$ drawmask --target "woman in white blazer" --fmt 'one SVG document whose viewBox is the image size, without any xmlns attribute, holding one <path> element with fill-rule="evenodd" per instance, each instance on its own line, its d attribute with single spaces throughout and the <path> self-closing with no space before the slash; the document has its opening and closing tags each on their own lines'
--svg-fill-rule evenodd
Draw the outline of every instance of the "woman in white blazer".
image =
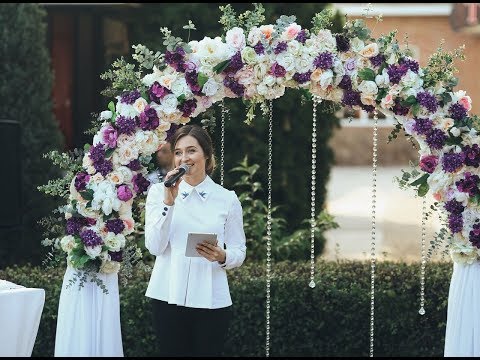
<svg viewBox="0 0 480 360">
<path fill-rule="evenodd" d="M 185 125 L 177 130 L 171 141 L 174 157 L 174 170 L 167 173 L 165 180 L 176 174 L 180 165 L 185 164 L 189 165 L 188 172 L 171 187 L 166 187 L 162 182 L 151 186 L 146 200 L 145 242 L 147 249 L 157 257 L 145 296 L 152 298 L 153 319 L 158 341 L 158 354 L 162 356 L 221 356 L 231 316 L 231 299 L 226 271 L 242 265 L 246 255 L 246 245 L 241 205 L 234 191 L 230 191 L 215 183 L 210 177 L 215 165 L 212 142 L 210 137 L 204 129 L 196 125 Z M 217 233 L 217 244 L 213 245 L 204 241 L 195 247 L 200 257 L 185 257 L 188 233 Z"/>
</svg>

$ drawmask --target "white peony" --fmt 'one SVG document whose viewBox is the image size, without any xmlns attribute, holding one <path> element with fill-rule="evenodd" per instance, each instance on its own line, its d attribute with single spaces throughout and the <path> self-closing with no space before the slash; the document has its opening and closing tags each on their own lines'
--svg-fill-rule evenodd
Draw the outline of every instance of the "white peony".
<svg viewBox="0 0 480 360">
<path fill-rule="evenodd" d="M 192 94 L 191 90 L 184 77 L 181 77 L 174 81 L 172 85 L 171 90 L 177 97 L 183 94 L 189 98 Z"/>
<path fill-rule="evenodd" d="M 350 43 L 351 49 L 356 53 L 358 53 L 365 48 L 364 42 L 358 38 L 356 37 L 350 41 Z"/>
<path fill-rule="evenodd" d="M 111 119 L 113 114 L 110 110 L 105 110 L 107 111 L 102 111 L 100 114 L 99 119 L 102 120 L 107 120 Z"/>
<path fill-rule="evenodd" d="M 218 91 L 220 87 L 220 86 L 213 78 L 209 78 L 205 83 L 203 86 L 202 91 L 206 96 L 214 96 Z"/>
<path fill-rule="evenodd" d="M 227 32 L 225 38 L 227 44 L 228 44 L 237 50 L 240 50 L 245 47 L 246 43 L 245 35 L 242 28 L 236 27 L 234 27 L 228 31 Z"/>
<path fill-rule="evenodd" d="M 115 252 L 119 251 L 125 246 L 126 240 L 123 234 L 116 234 L 112 232 L 108 232 L 105 237 L 104 240 L 105 245 L 110 249 L 108 250 Z"/>
<path fill-rule="evenodd" d="M 378 88 L 375 82 L 373 81 L 369 81 L 363 80 L 358 87 L 358 90 L 365 94 L 366 95 L 374 95 L 378 93 Z"/>
<path fill-rule="evenodd" d="M 75 240 L 73 236 L 72 235 L 69 235 L 65 236 L 61 239 L 60 244 L 63 251 L 69 253 L 75 248 Z"/>
<path fill-rule="evenodd" d="M 84 245 L 84 249 L 86 253 L 91 259 L 95 259 L 96 258 L 101 254 L 102 249 L 102 245 L 97 245 L 93 247 Z"/>
<path fill-rule="evenodd" d="M 133 118 L 138 115 L 137 111 L 132 105 L 126 104 L 120 101 L 120 97 L 117 97 L 118 101 L 116 105 L 116 111 L 119 116 Z"/>
<path fill-rule="evenodd" d="M 117 273 L 120 269 L 120 263 L 115 261 L 110 261 L 106 260 L 108 261 L 103 261 L 100 267 L 99 272 L 104 274 Z"/>
<path fill-rule="evenodd" d="M 162 111 L 166 113 L 167 114 L 171 114 L 177 110 L 178 101 L 176 96 L 173 94 L 168 94 L 170 95 L 166 95 L 161 101 Z"/>
<path fill-rule="evenodd" d="M 333 78 L 333 74 L 332 70 L 329 69 L 325 71 L 320 75 L 320 81 L 319 79 L 320 86 L 324 89 L 332 84 Z"/>
<path fill-rule="evenodd" d="M 285 68 L 286 71 L 290 71 L 294 70 L 295 66 L 295 56 L 291 53 L 287 52 L 283 52 L 278 55 L 276 59 L 278 64 Z"/>
</svg>

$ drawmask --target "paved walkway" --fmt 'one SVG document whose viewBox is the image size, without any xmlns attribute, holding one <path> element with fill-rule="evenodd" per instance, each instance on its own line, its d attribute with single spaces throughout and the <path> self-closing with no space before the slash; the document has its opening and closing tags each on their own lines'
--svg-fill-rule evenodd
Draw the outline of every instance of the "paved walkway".
<svg viewBox="0 0 480 360">
<path fill-rule="evenodd" d="M 372 176 L 372 167 L 333 167 L 328 185 L 327 206 L 328 212 L 335 217 L 336 222 L 341 226 L 337 229 L 328 231 L 325 235 L 327 240 L 324 256 L 327 260 L 344 259 L 350 259 L 369 260 L 371 248 L 371 230 L 372 218 L 371 214 Z M 376 234 L 376 252 L 378 260 L 398 260 L 410 262 L 420 260 L 421 248 L 421 233 L 422 199 L 415 196 L 415 192 L 411 190 L 401 190 L 393 179 L 397 176 L 402 176 L 401 167 L 378 167 L 377 171 Z M 427 221 L 427 233 L 426 243 L 428 248 L 435 232 L 440 229 L 439 219 L 433 218 Z M 431 195 L 427 195 L 427 206 L 434 202 Z M 438 254 L 434 259 L 440 259 L 442 254 Z"/>
</svg>

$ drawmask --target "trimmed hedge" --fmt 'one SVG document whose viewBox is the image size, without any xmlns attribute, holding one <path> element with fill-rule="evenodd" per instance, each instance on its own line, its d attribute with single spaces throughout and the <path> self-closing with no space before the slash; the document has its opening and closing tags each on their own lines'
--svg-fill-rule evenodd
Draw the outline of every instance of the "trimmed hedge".
<svg viewBox="0 0 480 360">
<path fill-rule="evenodd" d="M 329 262 L 319 261 L 316 268 L 316 288 L 308 288 L 309 276 L 309 263 L 277 263 L 272 265 L 274 276 L 271 283 L 271 356 L 369 356 L 370 292 L 370 264 L 366 262 Z M 419 264 L 383 262 L 377 264 L 375 304 L 375 356 L 443 356 L 448 292 L 452 268 L 452 263 L 428 264 L 426 270 L 426 316 L 419 316 Z M 265 356 L 265 264 L 250 263 L 229 272 L 230 287 L 234 304 L 234 319 L 230 328 L 225 354 L 231 356 Z M 137 273 L 127 286 L 120 286 L 121 315 L 124 352 L 126 356 L 155 356 L 155 338 L 152 327 L 149 299 L 144 296 L 150 274 Z M 34 349 L 32 356 L 53 356 L 58 302 L 64 269 L 47 270 L 37 267 L 14 267 L 0 271 L 0 278 L 29 287 L 45 288 L 46 292 L 46 301 Z"/>
</svg>

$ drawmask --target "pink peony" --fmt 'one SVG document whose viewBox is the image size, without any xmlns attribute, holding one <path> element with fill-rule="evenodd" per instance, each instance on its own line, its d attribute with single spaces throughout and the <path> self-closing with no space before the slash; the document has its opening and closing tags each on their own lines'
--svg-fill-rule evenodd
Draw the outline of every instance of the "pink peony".
<svg viewBox="0 0 480 360">
<path fill-rule="evenodd" d="M 463 96 L 458 100 L 458 104 L 459 103 L 464 107 L 466 111 L 470 111 L 472 106 L 471 104 L 472 102 L 470 96 Z"/>
<path fill-rule="evenodd" d="M 133 196 L 132 192 L 128 186 L 126 185 L 122 185 L 117 188 L 117 197 L 122 201 L 126 201 L 130 200 Z"/>
</svg>

